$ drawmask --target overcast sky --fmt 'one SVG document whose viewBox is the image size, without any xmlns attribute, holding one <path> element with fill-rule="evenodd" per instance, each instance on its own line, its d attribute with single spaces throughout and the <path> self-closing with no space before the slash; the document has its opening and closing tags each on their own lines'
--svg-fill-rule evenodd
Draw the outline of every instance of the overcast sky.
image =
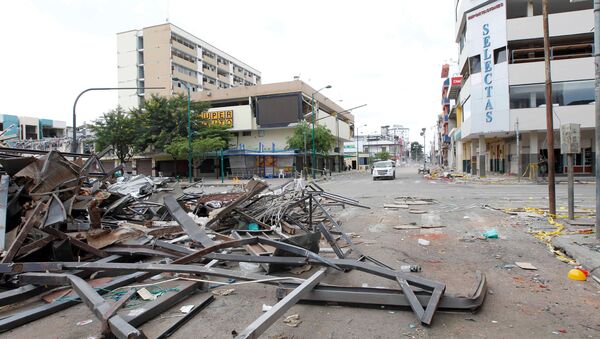
<svg viewBox="0 0 600 339">
<path fill-rule="evenodd" d="M 1 100 L 0 113 L 64 120 L 71 126 L 73 101 L 79 92 L 88 87 L 117 87 L 116 33 L 162 23 L 167 20 L 261 71 L 263 83 L 290 81 L 296 75 L 315 88 L 332 85 L 322 92 L 345 108 L 368 104 L 354 112 L 357 125 L 369 124 L 359 130 L 360 134 L 378 131 L 381 125 L 400 124 L 411 128 L 411 140 L 421 140 L 418 134 L 421 127 L 432 127 L 441 108 L 441 64 L 456 57 L 456 46 L 453 42 L 453 0 L 327 1 L 273 1 L 113 0 L 6 0 L 0 2 L 0 94 Z M 85 93 L 78 105 L 78 122 L 92 120 L 117 105 L 117 93 Z"/>
</svg>

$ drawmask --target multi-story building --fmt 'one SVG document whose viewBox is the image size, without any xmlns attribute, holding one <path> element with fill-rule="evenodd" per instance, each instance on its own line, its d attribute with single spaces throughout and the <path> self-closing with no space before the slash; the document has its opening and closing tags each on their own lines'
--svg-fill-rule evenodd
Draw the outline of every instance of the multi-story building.
<svg viewBox="0 0 600 339">
<path fill-rule="evenodd" d="M 548 145 L 546 139 L 546 100 L 544 90 L 545 78 L 542 15 L 542 0 L 455 0 L 456 40 L 459 46 L 459 67 L 462 78 L 460 90 L 456 96 L 456 119 L 457 127 L 455 133 L 456 169 L 482 175 L 489 172 L 502 173 L 522 173 L 529 168 L 544 170 L 544 162 L 549 150 L 555 153 L 557 173 L 564 173 L 567 160 L 560 153 L 559 129 L 561 124 L 574 123 L 581 125 L 581 140 L 582 152 L 575 158 L 575 172 L 591 172 L 594 156 L 594 114 L 593 5 L 592 0 L 575 2 L 565 1 L 549 1 L 549 24 L 551 71 L 553 90 L 552 100 L 555 134 L 554 145 Z M 517 150 L 516 133 L 518 129 L 521 136 L 521 150 Z"/>
<path fill-rule="evenodd" d="M 457 133 L 457 111 L 456 98 L 462 83 L 462 77 L 456 74 L 451 74 L 451 68 L 449 64 L 443 64 L 441 76 L 443 80 L 441 101 L 442 111 L 438 116 L 437 125 L 437 132 L 435 136 L 435 140 L 438 146 L 438 157 L 435 159 L 437 163 L 450 169 L 456 170 L 456 146 L 455 142 L 460 139 L 460 133 Z"/>
<path fill-rule="evenodd" d="M 346 164 L 356 168 L 357 154 L 358 149 L 358 165 L 368 165 L 368 159 L 373 159 L 375 155 L 381 152 L 385 152 L 389 153 L 391 159 L 400 161 L 407 158 L 409 146 L 409 129 L 400 125 L 396 125 L 388 126 L 381 126 L 381 130 L 380 134 L 373 134 L 357 135 L 354 141 L 349 141 L 344 144 L 344 151 L 346 160 Z"/>
<path fill-rule="evenodd" d="M 179 81 L 173 81 L 173 77 L 188 82 L 193 92 L 208 91 L 239 86 L 252 86 L 261 83 L 261 72 L 180 28 L 170 23 L 166 23 L 141 29 L 117 33 L 118 75 L 118 87 L 160 87 L 164 89 L 132 90 L 119 90 L 118 103 L 125 109 L 137 107 L 145 95 L 156 94 L 168 96 L 185 90 Z"/>
</svg>

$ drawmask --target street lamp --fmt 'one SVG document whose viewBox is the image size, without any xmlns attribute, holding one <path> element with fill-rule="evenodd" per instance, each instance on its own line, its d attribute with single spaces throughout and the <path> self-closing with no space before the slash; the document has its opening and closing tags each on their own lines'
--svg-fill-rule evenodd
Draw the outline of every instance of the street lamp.
<svg viewBox="0 0 600 339">
<path fill-rule="evenodd" d="M 359 167 L 359 150 L 358 131 L 358 127 L 366 127 L 367 125 L 368 124 L 364 124 L 360 126 L 355 126 L 356 147 L 356 168 L 358 171 Z"/>
<path fill-rule="evenodd" d="M 98 87 L 96 88 L 89 88 L 79 93 L 74 102 L 73 107 L 73 129 L 72 136 L 73 142 L 71 148 L 72 153 L 77 153 L 77 148 L 76 122 L 76 108 L 78 101 L 83 94 L 90 91 L 96 91 L 119 90 L 131 90 L 136 89 L 134 90 L 145 89 L 166 89 L 163 87 Z"/>
<path fill-rule="evenodd" d="M 188 95 L 187 116 L 188 114 L 188 126 L 187 130 L 188 134 L 188 174 L 189 182 L 191 183 L 193 182 L 192 173 L 192 166 L 193 168 L 192 161 L 192 156 L 191 123 L 191 92 L 190 94 L 191 86 L 189 83 L 176 77 L 172 79 L 172 80 L 184 85 L 187 89 Z"/>
<path fill-rule="evenodd" d="M 318 93 L 322 90 L 324 89 L 328 89 L 332 87 L 331 85 L 328 85 L 312 93 L 311 97 L 312 107 L 313 116 L 312 129 L 312 163 L 311 168 L 312 178 L 316 180 L 316 174 L 315 170 L 316 162 L 316 154 L 315 133 L 315 125 L 316 119 L 315 104 L 314 95 Z"/>
<path fill-rule="evenodd" d="M 337 129 L 336 135 L 338 152 L 338 156 L 339 158 L 340 148 L 339 125 L 339 116 L 343 113 L 348 113 L 356 109 L 361 108 L 367 106 L 367 104 L 361 104 L 363 105 L 356 106 L 349 109 L 344 110 L 340 112 L 337 112 L 335 116 L 336 122 L 336 131 Z M 317 121 L 328 118 L 330 116 L 328 116 L 321 118 L 317 119 Z M 342 159 L 339 160 L 341 166 Z"/>
<path fill-rule="evenodd" d="M 427 171 L 426 170 L 426 165 L 425 148 L 425 137 L 426 128 L 422 128 L 422 130 L 420 134 L 424 138 L 423 145 L 423 152 L 422 150 L 424 164 L 423 167 L 423 172 Z"/>
</svg>

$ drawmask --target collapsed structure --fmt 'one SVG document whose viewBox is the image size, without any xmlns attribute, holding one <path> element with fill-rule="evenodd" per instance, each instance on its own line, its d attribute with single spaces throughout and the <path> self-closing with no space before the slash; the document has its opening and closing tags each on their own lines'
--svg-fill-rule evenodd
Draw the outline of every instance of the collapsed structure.
<svg viewBox="0 0 600 339">
<path fill-rule="evenodd" d="M 120 177 L 121 166 L 106 172 L 100 160 L 107 151 L 97 155 L 67 154 L 52 151 L 37 157 L 0 153 L 0 164 L 3 170 L 0 182 L 0 245 L 5 246 L 0 265 L 3 289 L 0 293 L 0 306 L 15 305 L 0 321 L 0 331 L 4 332 L 83 302 L 103 324 L 103 335 L 121 338 L 142 338 L 146 336 L 138 327 L 195 293 L 209 289 L 202 276 L 226 278 L 276 285 L 279 302 L 249 325 L 236 337 L 243 338 L 258 337 L 297 302 L 319 303 L 368 307 L 411 308 L 422 324 L 430 325 L 436 310 L 473 311 L 481 307 L 486 293 L 486 277 L 478 271 L 476 284 L 470 296 L 456 296 L 445 293 L 446 284 L 399 271 L 362 252 L 332 214 L 335 207 L 369 208 L 353 199 L 325 191 L 314 182 L 307 183 L 300 179 L 293 179 L 278 187 L 270 187 L 265 181 L 253 179 L 242 187 L 235 187 L 226 192 L 212 192 L 196 187 L 183 188 L 170 178 L 155 178 L 142 176 Z M 163 273 L 177 273 L 178 288 L 146 303 L 141 311 L 135 314 L 119 312 L 121 307 L 141 289 L 126 286 L 150 279 L 161 279 Z M 330 270 L 350 271 L 357 270 L 396 281 L 399 289 L 388 289 L 330 285 L 322 282 Z M 210 292 L 204 300 L 164 333 L 151 336 L 166 337 L 208 306 L 215 298 Z M 315 267 L 308 280 L 282 276 L 289 268 L 308 265 Z M 29 307 L 16 308 L 18 302 L 34 297 L 46 300 Z M 106 300 L 102 295 L 120 288 L 123 292 Z M 239 269 L 219 267 L 224 263 L 239 263 Z M 100 282 L 90 277 L 99 271 L 105 279 Z M 249 265 L 262 266 L 261 272 L 243 267 Z M 77 295 L 72 298 L 59 298 L 73 292 Z"/>
</svg>

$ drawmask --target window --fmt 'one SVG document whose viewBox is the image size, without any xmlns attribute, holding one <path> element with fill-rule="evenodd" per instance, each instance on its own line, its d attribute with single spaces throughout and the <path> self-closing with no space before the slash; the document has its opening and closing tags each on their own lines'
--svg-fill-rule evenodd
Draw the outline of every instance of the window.
<svg viewBox="0 0 600 339">
<path fill-rule="evenodd" d="M 507 61 L 507 58 L 506 47 L 502 47 L 495 50 L 494 51 L 494 64 L 502 63 Z"/>
<path fill-rule="evenodd" d="M 475 74 L 481 72 L 481 62 L 480 55 L 476 55 L 469 58 L 470 72 L 470 74 Z"/>
<path fill-rule="evenodd" d="M 243 131 L 242 134 L 242 136 L 251 136 L 251 131 Z"/>
<path fill-rule="evenodd" d="M 552 101 L 554 105 L 564 106 L 583 105 L 595 103 L 594 88 L 594 80 L 585 80 L 583 81 L 577 81 L 553 83 L 553 94 Z M 546 104 L 545 93 L 545 84 L 535 84 L 529 85 L 511 86 L 509 90 L 510 94 L 510 109 L 534 108 L 540 107 Z"/>
<path fill-rule="evenodd" d="M 469 96 L 461 105 L 463 114 L 462 115 L 462 122 L 466 121 L 465 120 L 470 118 L 471 113 L 470 100 L 469 102 L 470 98 Z"/>
</svg>

